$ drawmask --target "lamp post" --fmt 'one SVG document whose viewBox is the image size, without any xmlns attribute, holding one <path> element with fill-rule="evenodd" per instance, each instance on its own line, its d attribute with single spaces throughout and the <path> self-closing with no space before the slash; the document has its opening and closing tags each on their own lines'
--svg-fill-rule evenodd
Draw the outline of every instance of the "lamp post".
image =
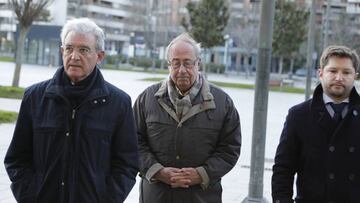
<svg viewBox="0 0 360 203">
<path fill-rule="evenodd" d="M 126 60 L 126 64 L 129 64 L 129 61 L 130 57 L 134 57 L 135 59 L 136 53 L 136 47 L 135 38 L 135 34 L 136 33 L 132 32 L 130 34 L 129 46 L 128 47 L 128 52 Z"/>
<path fill-rule="evenodd" d="M 263 197 L 263 181 L 264 171 L 265 149 L 266 133 L 267 113 L 268 99 L 269 81 L 271 61 L 273 28 L 275 8 L 275 0 L 265 0 L 261 2 L 261 6 L 260 29 L 258 39 L 259 39 L 257 61 L 256 75 L 255 92 L 254 104 L 253 123 L 253 130 L 252 143 L 251 156 L 250 175 L 248 196 L 244 199 L 242 203 L 265 203 L 269 202 Z"/>
<path fill-rule="evenodd" d="M 225 42 L 224 53 L 224 58 L 225 72 L 224 70 L 226 76 L 228 73 L 228 59 L 229 45 L 229 41 L 230 37 L 227 33 L 224 37 Z"/>
<path fill-rule="evenodd" d="M 151 56 L 152 58 L 152 71 L 155 71 L 156 61 L 155 55 L 156 57 L 157 38 L 156 39 L 157 35 L 157 18 L 154 14 L 151 18 L 151 23 L 152 21 L 154 31 L 153 34 L 154 32 L 153 39 L 153 44 Z"/>
</svg>

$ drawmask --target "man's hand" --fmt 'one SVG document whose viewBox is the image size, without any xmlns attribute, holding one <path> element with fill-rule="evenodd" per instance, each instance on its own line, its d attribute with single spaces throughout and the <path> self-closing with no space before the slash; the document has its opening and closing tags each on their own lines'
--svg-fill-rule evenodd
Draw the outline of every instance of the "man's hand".
<svg viewBox="0 0 360 203">
<path fill-rule="evenodd" d="M 190 181 L 188 185 L 190 186 L 200 184 L 202 183 L 202 179 L 201 177 L 195 168 L 182 168 L 181 171 L 185 174 L 187 175 L 184 177 Z"/>
<path fill-rule="evenodd" d="M 184 188 L 188 188 L 190 186 L 200 184 L 202 181 L 202 179 L 195 168 L 182 168 L 181 170 L 180 168 L 180 173 L 175 174 L 171 179 L 171 186 L 174 188 L 180 187 Z"/>
<path fill-rule="evenodd" d="M 195 168 L 184 168 L 180 169 L 171 167 L 165 167 L 155 174 L 154 177 L 156 179 L 171 186 L 173 188 L 180 188 L 178 187 L 184 188 L 188 188 L 188 187 L 193 185 L 200 184 L 202 181 L 201 176 L 200 176 Z"/>
<path fill-rule="evenodd" d="M 164 168 L 163 168 L 154 175 L 154 178 L 160 181 L 169 185 L 171 185 L 171 178 L 177 176 L 178 176 L 182 173 L 180 169 L 171 167 L 166 167 Z"/>
</svg>

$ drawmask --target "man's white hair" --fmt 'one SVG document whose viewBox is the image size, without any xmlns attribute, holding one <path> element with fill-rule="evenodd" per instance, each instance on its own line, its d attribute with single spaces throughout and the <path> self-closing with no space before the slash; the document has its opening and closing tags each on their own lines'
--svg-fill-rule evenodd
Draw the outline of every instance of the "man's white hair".
<svg viewBox="0 0 360 203">
<path fill-rule="evenodd" d="M 60 34 L 62 45 L 64 45 L 65 39 L 67 35 L 71 32 L 73 32 L 83 34 L 92 34 L 95 36 L 96 42 L 96 51 L 104 51 L 104 42 L 105 38 L 104 31 L 93 21 L 88 18 L 77 18 L 69 20 L 68 20 L 61 30 L 61 34 Z"/>
<path fill-rule="evenodd" d="M 186 32 L 181 34 L 172 40 L 169 44 L 166 49 L 166 57 L 168 61 L 169 59 L 169 52 L 173 44 L 175 44 L 177 42 L 182 41 L 188 43 L 193 46 L 195 52 L 196 58 L 200 59 L 201 49 L 200 43 L 196 42 L 194 38 L 190 36 L 190 34 Z"/>
</svg>

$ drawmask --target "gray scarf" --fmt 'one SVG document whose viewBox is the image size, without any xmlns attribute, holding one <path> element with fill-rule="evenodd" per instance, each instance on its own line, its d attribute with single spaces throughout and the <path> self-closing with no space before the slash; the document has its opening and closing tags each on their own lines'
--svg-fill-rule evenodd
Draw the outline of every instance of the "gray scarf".
<svg viewBox="0 0 360 203">
<path fill-rule="evenodd" d="M 180 94 L 179 91 L 170 77 L 167 83 L 168 91 L 171 103 L 172 103 L 175 109 L 176 115 L 180 121 L 182 117 L 186 115 L 186 113 L 190 110 L 193 105 L 192 103 L 200 91 L 203 81 L 202 82 L 202 77 L 199 73 L 199 75 L 193 85 L 188 92 L 183 95 Z"/>
</svg>

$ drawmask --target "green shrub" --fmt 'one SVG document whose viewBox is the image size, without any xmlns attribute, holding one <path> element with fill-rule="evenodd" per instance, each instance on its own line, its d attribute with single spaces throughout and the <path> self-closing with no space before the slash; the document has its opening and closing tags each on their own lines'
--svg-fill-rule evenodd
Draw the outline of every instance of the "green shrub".
<svg viewBox="0 0 360 203">
<path fill-rule="evenodd" d="M 6 111 L 0 110 L 0 123 L 11 123 L 16 121 L 18 114 L 19 113 L 8 111 Z"/>
<path fill-rule="evenodd" d="M 137 58 L 137 66 L 144 67 L 144 68 L 148 68 L 152 66 L 152 59 L 150 58 L 144 57 L 141 57 Z"/>
<path fill-rule="evenodd" d="M 118 65 L 116 64 L 126 63 L 126 56 L 119 54 L 117 55 L 107 55 L 105 59 L 105 63 L 107 64 Z"/>
<path fill-rule="evenodd" d="M 211 63 L 207 63 L 206 66 L 206 71 L 212 73 L 224 73 L 225 69 L 225 66 L 222 64 Z"/>
<path fill-rule="evenodd" d="M 157 59 L 156 62 L 156 68 L 161 68 L 161 62 L 163 61 L 164 64 L 163 65 L 164 69 L 167 69 L 167 61 L 165 60 Z"/>
</svg>

